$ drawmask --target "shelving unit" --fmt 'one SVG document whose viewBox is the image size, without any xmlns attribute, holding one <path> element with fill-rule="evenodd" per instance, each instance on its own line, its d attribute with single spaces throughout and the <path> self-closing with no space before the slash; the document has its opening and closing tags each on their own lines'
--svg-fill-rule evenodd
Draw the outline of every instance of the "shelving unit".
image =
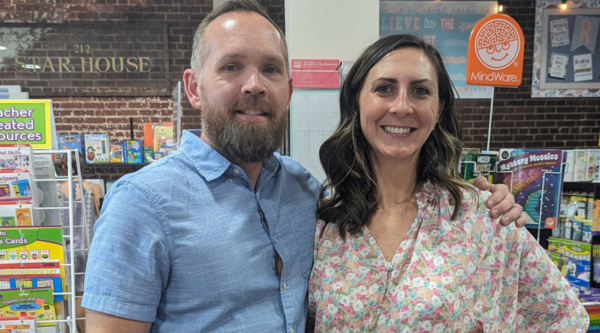
<svg viewBox="0 0 600 333">
<path fill-rule="evenodd" d="M 60 293 L 53 293 L 53 295 L 63 295 L 68 298 L 62 302 L 68 302 L 68 307 L 70 315 L 63 319 L 59 319 L 48 321 L 37 321 L 40 323 L 55 322 L 56 326 L 37 327 L 37 332 L 44 333 L 66 332 L 64 325 L 68 325 L 70 332 L 76 332 L 76 321 L 81 320 L 86 318 L 76 318 L 76 303 L 75 276 L 79 274 L 75 272 L 75 261 L 76 259 L 74 245 L 74 241 L 69 241 L 68 252 L 70 262 L 60 265 L 67 269 L 66 281 L 62 282 L 68 287 L 65 291 Z M 69 194 L 67 207 L 58 206 L 39 206 L 38 199 L 34 196 L 34 210 L 49 211 L 57 211 L 68 209 L 69 219 L 69 226 L 63 226 L 59 217 L 57 221 L 44 221 L 44 225 L 60 225 L 62 229 L 67 228 L 69 231 L 67 235 L 63 234 L 63 251 L 66 255 L 66 239 L 73 240 L 74 236 L 74 228 L 79 227 L 83 227 L 86 236 L 90 234 L 90 227 L 85 214 L 82 214 L 83 226 L 74 226 L 74 203 L 82 203 L 82 200 L 75 200 Z M 46 178 L 39 178 L 34 174 L 33 182 L 37 185 L 39 183 L 48 183 L 47 190 L 56 192 L 56 183 L 60 182 L 67 181 L 69 189 L 73 188 L 73 182 L 77 183 L 82 194 L 84 190 L 81 176 L 74 180 L 72 174 L 72 156 L 71 152 L 76 152 L 75 157 L 78 156 L 78 149 L 71 150 L 32 150 L 32 157 L 35 161 L 35 155 L 60 154 L 67 154 L 68 169 L 68 177 Z M 76 158 L 77 175 L 81 175 L 81 167 L 79 163 L 79 158 Z M 64 317 L 66 307 L 62 307 Z"/>
<path fill-rule="evenodd" d="M 565 191 L 572 191 L 589 192 L 593 192 L 596 199 L 600 199 L 600 183 L 596 182 L 564 182 L 563 189 Z"/>
</svg>

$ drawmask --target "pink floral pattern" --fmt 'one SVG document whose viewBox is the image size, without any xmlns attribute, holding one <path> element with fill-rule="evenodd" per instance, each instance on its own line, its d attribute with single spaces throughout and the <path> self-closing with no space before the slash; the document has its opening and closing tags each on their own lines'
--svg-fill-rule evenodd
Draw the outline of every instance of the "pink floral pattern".
<svg viewBox="0 0 600 333">
<path fill-rule="evenodd" d="M 344 243 L 335 224 L 327 224 L 321 237 L 324 223 L 319 220 L 315 240 L 315 261 L 309 285 L 309 315 L 315 318 L 315 332 L 559 332 L 586 332 L 590 320 L 575 292 L 526 229 L 499 225 L 499 220 L 491 218 L 484 204 L 490 193 L 463 190 L 464 201 L 456 221 L 450 219 L 454 206 L 449 192 L 432 183 L 427 183 L 422 191 L 417 194 L 418 214 L 391 262 L 386 262 L 376 242 L 365 226 L 359 235 L 348 235 Z"/>
</svg>

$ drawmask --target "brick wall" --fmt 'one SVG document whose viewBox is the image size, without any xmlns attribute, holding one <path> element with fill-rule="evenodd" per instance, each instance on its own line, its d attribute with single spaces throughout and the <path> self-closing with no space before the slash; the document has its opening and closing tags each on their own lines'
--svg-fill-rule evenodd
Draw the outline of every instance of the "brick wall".
<svg viewBox="0 0 600 333">
<path fill-rule="evenodd" d="M 504 1 L 506 8 L 505 13 L 516 19 L 524 31 L 526 42 L 523 85 L 517 89 L 497 88 L 495 96 L 491 149 L 507 147 L 548 148 L 580 148 L 597 146 L 600 127 L 600 99 L 584 98 L 558 99 L 530 99 L 532 65 L 535 1 Z M 144 23 L 161 22 L 168 25 L 169 52 L 172 89 L 182 77 L 183 71 L 188 67 L 193 31 L 205 14 L 212 9 L 212 0 L 48 0 L 43 3 L 37 0 L 2 0 L 0 4 L 0 22 L 98 23 L 110 22 L 119 23 Z M 58 134 L 77 133 L 109 133 L 114 140 L 122 140 L 129 137 L 129 116 L 134 118 L 136 140 L 144 136 L 140 125 L 145 122 L 169 121 L 172 112 L 170 98 L 80 97 L 76 98 L 53 98 Z M 459 102 L 459 108 L 462 112 L 464 140 L 468 147 L 486 148 L 490 100 L 464 100 Z M 92 166 L 86 173 L 88 177 L 114 179 L 138 167 Z M 284 28 L 283 0 L 260 0 L 280 27 Z M 183 128 L 194 128 L 200 125 L 199 111 L 190 107 L 187 100 L 183 98 Z M 0 85 L 10 83 L 0 77 Z"/>
<path fill-rule="evenodd" d="M 491 149 L 508 148 L 574 148 L 597 147 L 600 128 L 600 98 L 543 99 L 530 97 L 531 91 L 535 13 L 535 1 L 516 1 L 503 1 L 506 7 L 504 13 L 514 18 L 520 25 L 525 36 L 526 43 L 524 62 L 523 84 L 517 88 L 496 88 L 492 122 Z M 490 100 L 462 100 L 459 104 L 463 114 L 463 139 L 467 147 L 486 148 L 490 105 Z"/>
<path fill-rule="evenodd" d="M 0 5 L 0 22 L 13 23 L 65 23 L 82 24 L 105 23 L 137 23 L 141 24 L 162 23 L 168 26 L 169 65 L 171 76 L 171 90 L 175 88 L 176 83 L 182 79 L 183 71 L 189 67 L 193 32 L 203 18 L 213 7 L 212 0 L 45 0 L 1 0 Z M 142 124 L 146 122 L 170 121 L 172 114 L 171 97 L 53 97 L 57 134 L 109 133 L 111 140 L 119 141 L 130 138 L 129 121 L 130 116 L 134 121 L 134 138 L 142 140 L 143 136 Z M 139 166 L 126 166 L 122 167 L 93 165 L 87 168 L 85 176 L 91 178 L 118 179 L 123 174 L 139 169 Z M 200 123 L 200 112 L 192 108 L 183 95 L 182 102 L 182 124 L 184 128 L 198 128 Z M 284 19 L 283 0 L 259 0 L 277 23 L 284 30 Z M 19 84 L 0 76 L 0 85 Z M 28 87 L 23 87 L 26 92 Z"/>
</svg>

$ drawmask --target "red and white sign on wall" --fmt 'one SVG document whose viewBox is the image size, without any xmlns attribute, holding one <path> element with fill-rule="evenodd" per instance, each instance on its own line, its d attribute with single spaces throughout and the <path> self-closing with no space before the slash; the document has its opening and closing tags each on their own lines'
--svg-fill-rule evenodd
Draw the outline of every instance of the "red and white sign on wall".
<svg viewBox="0 0 600 333">
<path fill-rule="evenodd" d="M 518 23 L 508 15 L 500 14 L 486 16 L 480 20 L 473 29 L 470 36 L 467 63 L 466 83 L 473 85 L 480 85 L 512 87 L 518 86 L 522 83 L 523 62 L 525 43 L 524 35 Z"/>
<path fill-rule="evenodd" d="M 339 73 L 340 61 L 331 59 L 292 59 L 291 64 L 291 73 L 293 80 L 293 85 L 295 89 L 339 89 L 340 85 L 340 77 Z"/>
</svg>

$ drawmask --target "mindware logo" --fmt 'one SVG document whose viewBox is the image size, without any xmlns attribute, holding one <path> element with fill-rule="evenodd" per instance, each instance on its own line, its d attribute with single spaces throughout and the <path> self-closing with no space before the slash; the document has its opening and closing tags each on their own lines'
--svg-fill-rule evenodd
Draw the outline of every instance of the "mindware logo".
<svg viewBox="0 0 600 333">
<path fill-rule="evenodd" d="M 519 34 L 516 28 L 508 21 L 501 19 L 495 19 L 486 23 L 477 33 L 475 41 L 476 54 L 478 59 L 482 65 L 491 70 L 501 70 L 506 68 L 513 64 L 519 53 L 522 42 Z"/>
<path fill-rule="evenodd" d="M 494 14 L 485 17 L 475 24 L 470 36 L 467 61 L 466 82 L 472 85 L 502 86 L 509 87 L 515 87 L 521 84 L 522 78 L 524 51 L 524 36 L 518 23 L 512 17 L 502 14 Z"/>
</svg>

